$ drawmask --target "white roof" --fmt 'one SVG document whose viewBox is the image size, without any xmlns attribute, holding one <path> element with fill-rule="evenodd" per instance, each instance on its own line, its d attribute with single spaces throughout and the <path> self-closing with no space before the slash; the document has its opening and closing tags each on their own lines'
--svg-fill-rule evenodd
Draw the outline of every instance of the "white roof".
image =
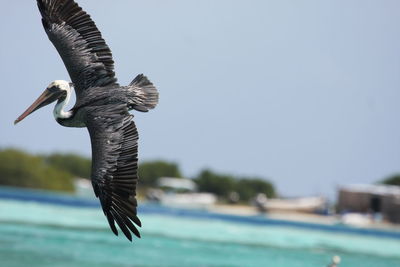
<svg viewBox="0 0 400 267">
<path fill-rule="evenodd" d="M 164 177 L 160 177 L 157 182 L 159 186 L 168 187 L 178 189 L 186 189 L 191 191 L 195 191 L 196 189 L 196 185 L 193 181 L 189 179 L 180 178 Z"/>
<path fill-rule="evenodd" d="M 400 196 L 400 186 L 388 185 L 383 185 L 363 184 L 354 184 L 352 185 L 346 185 L 341 187 L 340 189 L 346 191 L 369 193 L 379 195 L 396 195 Z"/>
</svg>

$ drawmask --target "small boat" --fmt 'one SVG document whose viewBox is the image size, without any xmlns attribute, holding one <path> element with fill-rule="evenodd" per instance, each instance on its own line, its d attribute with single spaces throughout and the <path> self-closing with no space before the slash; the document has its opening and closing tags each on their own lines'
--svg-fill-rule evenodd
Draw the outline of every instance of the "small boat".
<svg viewBox="0 0 400 267">
<path fill-rule="evenodd" d="M 308 212 L 310 213 L 325 210 L 326 208 L 326 199 L 323 197 L 304 197 L 300 198 L 280 199 L 268 199 L 264 194 L 259 194 L 255 199 L 254 204 L 262 211 L 281 211 L 304 212 Z"/>
</svg>

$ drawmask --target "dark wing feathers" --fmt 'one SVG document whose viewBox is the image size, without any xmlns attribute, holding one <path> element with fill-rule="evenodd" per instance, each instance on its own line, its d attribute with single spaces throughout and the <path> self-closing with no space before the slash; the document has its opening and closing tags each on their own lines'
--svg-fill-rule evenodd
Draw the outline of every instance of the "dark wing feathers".
<svg viewBox="0 0 400 267">
<path fill-rule="evenodd" d="M 114 71 L 114 63 L 111 52 L 101 35 L 95 24 L 87 13 L 76 3 L 72 0 L 37 0 L 38 5 L 42 18 L 43 25 L 49 38 L 56 48 L 64 62 L 79 97 L 81 91 L 91 87 L 99 87 L 104 86 L 117 85 L 117 80 Z"/>
<path fill-rule="evenodd" d="M 138 133 L 132 118 L 133 116 L 129 114 L 126 105 L 122 104 L 110 104 L 100 106 L 84 107 L 86 114 L 86 124 L 90 134 L 92 146 L 92 183 L 96 195 L 100 200 L 104 212 L 107 218 L 113 232 L 118 236 L 118 232 L 115 226 L 115 221 L 129 240 L 132 240 L 131 232 L 140 238 L 140 234 L 134 224 L 141 226 L 141 222 L 137 216 L 136 186 L 138 181 L 137 168 L 138 161 L 137 157 L 138 145 Z"/>
</svg>

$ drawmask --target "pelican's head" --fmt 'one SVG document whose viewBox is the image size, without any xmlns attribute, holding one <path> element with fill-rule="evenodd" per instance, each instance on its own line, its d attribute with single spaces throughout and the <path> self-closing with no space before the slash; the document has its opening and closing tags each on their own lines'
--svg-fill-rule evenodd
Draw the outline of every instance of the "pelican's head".
<svg viewBox="0 0 400 267">
<path fill-rule="evenodd" d="M 16 124 L 21 121 L 30 114 L 39 109 L 59 99 L 64 99 L 68 96 L 69 96 L 72 84 L 66 81 L 61 80 L 57 80 L 53 82 L 52 82 L 39 97 L 22 115 L 15 120 L 14 124 Z"/>
</svg>

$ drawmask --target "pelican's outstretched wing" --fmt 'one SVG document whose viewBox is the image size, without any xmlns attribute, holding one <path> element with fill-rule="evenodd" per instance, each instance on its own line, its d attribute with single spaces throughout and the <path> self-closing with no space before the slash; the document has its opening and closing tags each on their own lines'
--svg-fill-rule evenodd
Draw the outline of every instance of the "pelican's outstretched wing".
<svg viewBox="0 0 400 267">
<path fill-rule="evenodd" d="M 131 232 L 140 237 L 139 232 L 132 222 L 141 227 L 141 223 L 137 216 L 136 186 L 138 180 L 137 169 L 138 133 L 132 118 L 133 116 L 129 114 L 126 105 L 121 105 L 111 104 L 84 108 L 86 112 L 86 124 L 90 134 L 92 147 L 92 182 L 95 194 L 100 200 L 104 212 L 107 218 L 113 232 L 117 235 L 119 234 L 114 224 L 115 220 L 127 238 L 132 241 L 132 237 Z"/>
<path fill-rule="evenodd" d="M 42 18 L 43 25 L 49 38 L 56 48 L 62 59 L 68 71 L 79 97 L 81 91 L 91 87 L 96 87 L 107 86 L 117 84 L 114 71 L 114 62 L 112 58 L 112 53 L 102 37 L 100 32 L 88 14 L 72 0 L 37 0 L 38 5 Z"/>
</svg>

